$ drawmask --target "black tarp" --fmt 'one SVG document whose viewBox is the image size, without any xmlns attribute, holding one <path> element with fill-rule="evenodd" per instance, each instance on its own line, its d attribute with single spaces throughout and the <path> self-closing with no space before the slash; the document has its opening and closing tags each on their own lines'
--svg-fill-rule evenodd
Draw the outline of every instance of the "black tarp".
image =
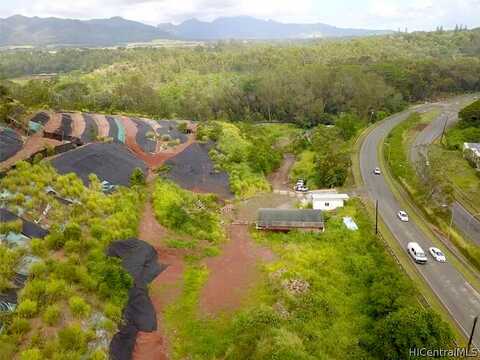
<svg viewBox="0 0 480 360">
<path fill-rule="evenodd" d="M 109 125 L 109 132 L 108 137 L 112 138 L 115 142 L 119 142 L 119 131 L 117 123 L 114 118 L 110 116 L 107 116 L 105 117 Z"/>
<path fill-rule="evenodd" d="M 61 114 L 61 122 L 60 127 L 54 132 L 61 135 L 63 136 L 61 137 L 66 137 L 71 135 L 72 129 L 72 119 L 71 115 L 67 114 Z"/>
<path fill-rule="evenodd" d="M 178 140 L 181 142 L 179 143 L 184 143 L 188 140 L 188 136 L 178 130 L 178 124 L 176 121 L 166 120 L 159 120 L 158 122 L 161 127 L 157 129 L 157 134 L 161 135 L 162 136 L 167 135 L 169 136 L 171 140 Z"/>
<path fill-rule="evenodd" d="M 115 185 L 129 186 L 131 174 L 136 168 L 140 168 L 146 176 L 147 168 L 144 162 L 139 159 L 122 144 L 110 143 L 92 143 L 61 155 L 53 159 L 51 163 L 60 174 L 75 173 L 83 181 L 85 185 L 89 185 L 89 174 L 96 174 L 99 179 L 108 181 L 110 184 Z"/>
<path fill-rule="evenodd" d="M 81 141 L 84 143 L 88 143 L 93 142 L 95 141 L 97 136 L 98 136 L 98 127 L 96 123 L 91 114 L 84 113 L 83 115 L 82 113 L 85 123 L 85 129 L 82 135 L 81 136 Z"/>
<path fill-rule="evenodd" d="M 156 141 L 152 140 L 147 137 L 147 133 L 151 132 L 151 133 L 155 134 L 155 133 L 152 127 L 144 121 L 136 118 L 131 118 L 137 126 L 136 142 L 141 148 L 145 152 L 154 153 L 156 149 Z"/>
<path fill-rule="evenodd" d="M 19 217 L 15 214 L 4 208 L 0 208 L 0 222 L 4 222 L 3 223 L 15 221 L 19 219 L 22 221 L 22 234 L 30 238 L 43 238 L 48 235 L 49 232 L 38 225 L 34 223 Z"/>
<path fill-rule="evenodd" d="M 14 131 L 10 129 L 6 128 L 0 128 L 0 163 L 8 159 L 14 155 L 23 148 L 23 142 L 20 136 Z"/>
<path fill-rule="evenodd" d="M 170 159 L 165 163 L 170 169 L 165 177 L 173 181 L 185 189 L 213 193 L 218 195 L 223 198 L 230 198 L 233 196 L 230 190 L 228 174 L 224 171 L 220 171 L 216 170 L 214 164 L 209 155 L 209 151 L 214 144 L 208 144 L 194 143 L 189 146 L 183 151 L 174 157 Z"/>
<path fill-rule="evenodd" d="M 158 262 L 158 255 L 156 251 L 152 246 L 145 242 L 137 239 L 132 238 L 121 241 L 117 241 L 111 244 L 107 250 L 107 256 L 122 258 L 122 267 L 134 278 L 134 285 L 129 291 L 129 297 L 127 305 L 123 312 L 123 323 L 118 332 L 113 338 L 110 345 L 110 357 L 114 360 L 131 360 L 137 334 L 139 331 L 146 332 L 152 332 L 157 330 L 157 322 L 155 310 L 148 294 L 148 284 L 156 278 L 166 267 Z"/>
<path fill-rule="evenodd" d="M 31 121 L 37 123 L 38 123 L 44 126 L 49 120 L 50 119 L 50 115 L 45 112 L 39 112 L 32 117 Z"/>
</svg>

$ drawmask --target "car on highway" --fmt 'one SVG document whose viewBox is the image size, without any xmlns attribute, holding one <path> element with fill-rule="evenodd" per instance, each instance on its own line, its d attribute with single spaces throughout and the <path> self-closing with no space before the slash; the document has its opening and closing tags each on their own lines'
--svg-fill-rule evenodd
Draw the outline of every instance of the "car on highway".
<svg viewBox="0 0 480 360">
<path fill-rule="evenodd" d="M 381 175 L 381 171 L 380 168 L 376 167 L 373 172 L 375 176 L 376 175 Z"/>
<path fill-rule="evenodd" d="M 423 264 L 427 263 L 427 258 L 425 253 L 418 243 L 414 242 L 409 242 L 407 246 L 407 248 L 408 252 L 413 259 L 416 263 Z"/>
<path fill-rule="evenodd" d="M 443 254 L 441 250 L 435 247 L 430 247 L 429 250 L 430 253 L 435 260 L 439 262 L 446 262 L 446 258 L 444 254 Z"/>
<path fill-rule="evenodd" d="M 408 214 L 403 210 L 401 210 L 397 213 L 397 217 L 403 222 L 408 222 L 409 220 Z"/>
</svg>

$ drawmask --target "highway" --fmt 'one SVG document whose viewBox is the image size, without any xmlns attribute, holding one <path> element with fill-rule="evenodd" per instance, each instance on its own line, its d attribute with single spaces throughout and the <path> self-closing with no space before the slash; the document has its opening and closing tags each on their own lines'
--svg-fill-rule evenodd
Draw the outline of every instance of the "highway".
<svg viewBox="0 0 480 360">
<path fill-rule="evenodd" d="M 370 132 L 365 138 L 360 151 L 360 162 L 361 174 L 369 197 L 372 202 L 379 201 L 379 214 L 405 252 L 408 241 L 417 241 L 426 252 L 433 245 L 428 236 L 422 231 L 418 225 L 411 221 L 407 223 L 400 222 L 396 214 L 400 209 L 400 205 L 383 176 L 373 175 L 373 169 L 380 166 L 378 149 L 390 131 L 398 124 L 406 119 L 412 111 L 427 111 L 432 105 L 420 105 L 414 109 L 397 114 L 385 120 Z M 427 283 L 466 335 L 470 332 L 474 317 L 480 314 L 480 295 L 465 279 L 459 271 L 449 263 L 441 263 L 435 262 L 430 255 L 427 265 L 415 265 Z M 475 344 L 480 344 L 480 331 L 476 331 Z"/>
<path fill-rule="evenodd" d="M 476 97 L 473 95 L 467 95 L 453 99 L 449 102 L 438 104 L 437 108 L 439 108 L 440 112 L 439 116 L 435 119 L 424 129 L 418 134 L 414 141 L 410 150 L 410 161 L 414 165 L 428 157 L 428 146 L 441 136 L 444 126 L 449 127 L 455 124 L 458 120 L 458 112 L 465 106 L 474 101 Z M 450 207 L 453 217 L 453 223 L 462 233 L 475 242 L 480 245 L 480 221 L 467 211 L 459 202 L 455 201 Z M 422 168 L 417 166 L 417 169 Z"/>
</svg>

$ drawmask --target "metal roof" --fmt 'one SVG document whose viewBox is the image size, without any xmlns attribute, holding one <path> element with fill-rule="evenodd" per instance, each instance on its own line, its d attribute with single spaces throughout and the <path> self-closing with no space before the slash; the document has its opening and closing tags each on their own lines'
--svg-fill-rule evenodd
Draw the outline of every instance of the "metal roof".
<svg viewBox="0 0 480 360">
<path fill-rule="evenodd" d="M 318 227 L 323 228 L 324 222 L 322 211 L 309 209 L 297 209 L 293 210 L 281 209 L 273 209 L 263 208 L 258 210 L 257 226 L 264 227 L 286 227 L 299 228 Z"/>
</svg>

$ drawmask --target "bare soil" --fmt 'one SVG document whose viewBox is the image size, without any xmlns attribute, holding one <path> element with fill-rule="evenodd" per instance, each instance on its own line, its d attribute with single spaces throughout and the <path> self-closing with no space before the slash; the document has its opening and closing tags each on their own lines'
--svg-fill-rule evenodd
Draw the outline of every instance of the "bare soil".
<svg viewBox="0 0 480 360">
<path fill-rule="evenodd" d="M 163 321 L 163 315 L 165 308 L 175 300 L 181 293 L 181 283 L 184 267 L 183 260 L 183 254 L 179 251 L 168 249 L 164 246 L 163 239 L 169 233 L 156 220 L 151 202 L 147 201 L 144 210 L 139 228 L 139 238 L 151 244 L 157 251 L 159 258 L 159 262 L 169 265 L 150 285 L 150 297 L 155 308 L 157 316 L 158 330 L 152 333 L 147 333 L 141 332 L 138 334 L 135 348 L 133 356 L 133 360 L 165 360 L 169 359 L 168 355 L 169 349 L 169 343 L 164 330 Z"/>
<path fill-rule="evenodd" d="M 250 236 L 249 229 L 247 225 L 231 225 L 229 228 L 229 242 L 225 244 L 221 255 L 204 261 L 209 270 L 210 274 L 206 284 L 201 293 L 200 303 L 200 307 L 203 312 L 209 314 L 216 314 L 220 312 L 231 311 L 237 308 L 241 305 L 249 291 L 256 282 L 260 274 L 259 264 L 274 260 L 274 255 L 270 250 L 259 246 L 254 243 Z"/>
<path fill-rule="evenodd" d="M 84 118 L 81 113 L 74 113 L 70 114 L 72 118 L 72 131 L 71 135 L 78 138 L 81 138 L 84 132 L 86 127 L 86 123 Z"/>
<path fill-rule="evenodd" d="M 273 173 L 269 175 L 268 179 L 272 185 L 273 189 L 278 190 L 290 190 L 289 181 L 289 175 L 290 171 L 296 160 L 294 154 L 285 154 L 283 162 L 279 169 Z"/>
<path fill-rule="evenodd" d="M 109 134 L 109 124 L 104 115 L 98 114 L 94 114 L 92 115 L 94 120 L 97 125 L 98 131 L 98 136 L 106 138 Z"/>
<path fill-rule="evenodd" d="M 59 141 L 51 139 L 43 138 L 41 133 L 36 133 L 28 138 L 25 142 L 23 148 L 19 151 L 16 154 L 0 164 L 0 169 L 6 169 L 10 167 L 17 162 L 28 158 L 35 153 L 39 151 L 44 149 L 48 145 L 52 146 L 56 146 L 62 144 Z"/>
</svg>

